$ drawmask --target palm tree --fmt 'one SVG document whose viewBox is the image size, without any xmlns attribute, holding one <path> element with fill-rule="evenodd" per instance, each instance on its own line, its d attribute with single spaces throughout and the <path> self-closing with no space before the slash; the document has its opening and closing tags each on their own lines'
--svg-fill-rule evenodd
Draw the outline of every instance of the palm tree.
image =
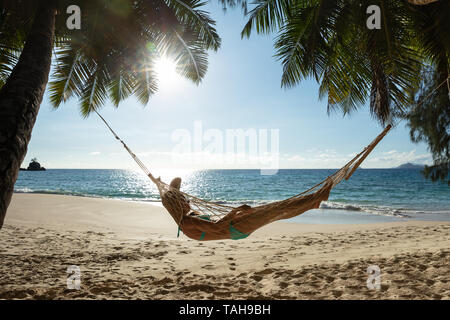
<svg viewBox="0 0 450 320">
<path fill-rule="evenodd" d="M 32 131 L 47 84 L 53 55 L 54 69 L 52 80 L 49 85 L 51 102 L 56 107 L 72 96 L 79 98 L 81 105 L 81 112 L 85 116 L 100 106 L 109 98 L 117 105 L 129 95 L 136 95 L 144 105 L 157 89 L 154 68 L 155 60 L 162 54 L 171 55 L 177 66 L 178 72 L 196 83 L 201 81 L 207 69 L 207 51 L 219 49 L 220 39 L 214 27 L 215 23 L 202 8 L 205 3 L 198 0 L 119 0 L 115 1 L 101 0 L 0 0 L 0 194 L 0 229 L 4 220 L 21 164 L 25 156 Z M 66 8 L 70 5 L 79 5 L 83 16 L 81 30 L 68 30 L 65 24 Z"/>
<path fill-rule="evenodd" d="M 249 37 L 253 31 L 260 33 L 278 32 L 275 42 L 276 56 L 283 63 L 282 86 L 291 87 L 296 85 L 305 78 L 313 78 L 320 84 L 319 97 L 328 99 L 328 110 L 338 109 L 348 113 L 362 106 L 369 99 L 371 113 L 383 124 L 390 121 L 395 114 L 404 117 L 415 104 L 414 94 L 420 86 L 420 73 L 432 64 L 439 84 L 448 79 L 450 56 L 450 23 L 447 16 L 450 9 L 450 1 L 386 0 L 341 0 L 331 1 L 309 0 L 256 0 L 254 8 L 248 14 L 249 19 L 242 32 L 242 37 Z M 378 5 L 381 10 L 382 26 L 380 30 L 370 30 L 366 26 L 366 8 L 371 5 Z M 436 164 L 442 164 L 442 157 L 435 157 Z M 441 95 L 448 95 L 448 90 L 439 90 Z M 430 150 L 434 150 L 437 146 L 429 144 Z M 444 97 L 438 101 L 449 101 Z M 430 122 L 427 126 L 436 125 Z"/>
<path fill-rule="evenodd" d="M 338 108 L 347 113 L 361 106 L 370 98 L 370 108 L 374 116 L 383 123 L 389 121 L 394 111 L 404 112 L 410 101 L 409 92 L 418 86 L 418 75 L 425 62 L 440 60 L 442 73 L 448 74 L 449 41 L 444 28 L 447 24 L 445 14 L 449 8 L 449 3 L 444 1 L 433 4 L 419 10 L 405 1 L 380 0 L 376 1 L 354 0 L 327 1 L 291 0 L 284 1 L 270 0 L 261 0 L 249 14 L 249 19 L 242 32 L 242 36 L 249 36 L 254 29 L 260 34 L 279 30 L 275 43 L 276 57 L 281 60 L 283 65 L 282 86 L 291 87 L 306 78 L 311 77 L 320 83 L 320 97 L 328 97 L 329 110 Z M 374 3 L 381 8 L 383 27 L 379 30 L 369 30 L 366 26 L 366 8 Z M 442 33 L 436 38 L 437 28 Z"/>
</svg>

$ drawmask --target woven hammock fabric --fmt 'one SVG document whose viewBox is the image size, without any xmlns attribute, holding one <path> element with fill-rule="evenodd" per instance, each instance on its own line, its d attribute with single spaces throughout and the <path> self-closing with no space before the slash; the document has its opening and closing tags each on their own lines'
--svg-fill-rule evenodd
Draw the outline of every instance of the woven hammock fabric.
<svg viewBox="0 0 450 320">
<path fill-rule="evenodd" d="M 102 116 L 94 110 L 112 133 L 122 144 L 127 151 L 143 171 L 157 186 L 164 206 L 178 225 L 179 229 L 188 237 L 197 240 L 244 239 L 256 230 L 274 221 L 292 218 L 312 209 L 319 208 L 321 202 L 327 200 L 332 189 L 344 179 L 348 180 L 356 170 L 376 146 L 381 141 L 391 128 L 390 124 L 367 146 L 344 166 L 311 188 L 287 199 L 253 207 L 246 205 L 234 207 L 203 200 L 192 195 L 182 192 L 177 188 L 172 187 L 159 178 L 155 178 L 142 162 L 117 135 Z"/>
<path fill-rule="evenodd" d="M 187 237 L 197 240 L 243 239 L 259 228 L 277 220 L 292 218 L 312 209 L 319 208 L 321 202 L 328 200 L 331 189 L 344 179 L 348 180 L 365 159 L 391 128 L 390 124 L 361 152 L 340 169 L 313 187 L 288 199 L 254 207 L 246 205 L 234 207 L 203 200 L 174 188 L 149 174 L 149 176 L 157 186 L 164 206 Z"/>
</svg>

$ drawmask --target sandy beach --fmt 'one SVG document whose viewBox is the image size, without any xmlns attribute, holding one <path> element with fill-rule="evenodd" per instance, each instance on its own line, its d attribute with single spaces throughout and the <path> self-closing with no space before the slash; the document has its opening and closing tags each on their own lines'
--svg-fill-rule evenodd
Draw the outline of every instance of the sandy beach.
<svg viewBox="0 0 450 320">
<path fill-rule="evenodd" d="M 162 207 L 145 203 L 54 195 L 28 194 L 14 194 L 4 226 L 0 233 L 0 299 L 450 299 L 450 222 L 424 221 L 336 225 L 325 225 L 277 222 L 260 229 L 247 239 L 205 242 L 193 241 L 182 235 L 178 239 L 176 225 Z M 79 290 L 67 288 L 67 267 L 77 265 L 81 271 L 81 286 Z M 379 290 L 367 288 L 367 268 L 372 265 L 379 266 L 381 286 Z"/>
</svg>

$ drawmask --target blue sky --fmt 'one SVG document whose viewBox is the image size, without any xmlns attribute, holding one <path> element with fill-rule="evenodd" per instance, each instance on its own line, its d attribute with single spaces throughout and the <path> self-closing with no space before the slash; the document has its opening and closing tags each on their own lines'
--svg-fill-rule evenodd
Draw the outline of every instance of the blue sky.
<svg viewBox="0 0 450 320">
<path fill-rule="evenodd" d="M 219 5 L 214 2 L 206 7 L 217 22 L 217 28 L 222 40 L 222 48 L 216 53 L 210 53 L 208 73 L 202 83 L 197 86 L 178 76 L 164 79 L 160 84 L 160 89 L 145 107 L 132 98 L 125 101 L 116 109 L 109 103 L 100 111 L 113 127 L 149 167 L 160 168 L 198 169 L 205 168 L 259 168 L 266 155 L 258 150 L 257 159 L 252 158 L 249 146 L 245 147 L 246 160 L 218 161 L 214 157 L 230 151 L 224 147 L 221 154 L 220 149 L 208 150 L 206 140 L 200 148 L 191 143 L 180 157 L 179 151 L 180 141 L 172 139 L 179 133 L 190 133 L 194 138 L 194 125 L 201 123 L 203 131 L 227 138 L 227 129 L 237 129 L 252 132 L 278 130 L 279 140 L 276 164 L 281 168 L 336 168 L 341 166 L 375 137 L 383 128 L 370 116 L 367 106 L 349 116 L 344 117 L 339 113 L 327 114 L 326 101 L 318 100 L 318 85 L 313 81 L 305 81 L 293 89 L 280 88 L 281 65 L 274 57 L 272 36 L 253 35 L 250 39 L 241 40 L 240 33 L 245 21 L 240 10 L 229 10 L 225 14 Z M 76 99 L 71 100 L 57 110 L 53 110 L 46 95 L 42 103 L 24 165 L 33 157 L 37 157 L 42 164 L 48 168 L 137 168 L 131 159 L 94 114 L 86 119 L 81 118 Z M 431 158 L 425 144 L 414 144 L 410 142 L 408 129 L 402 123 L 386 137 L 366 161 L 363 167 L 379 168 L 396 166 L 405 162 L 430 163 Z"/>
</svg>

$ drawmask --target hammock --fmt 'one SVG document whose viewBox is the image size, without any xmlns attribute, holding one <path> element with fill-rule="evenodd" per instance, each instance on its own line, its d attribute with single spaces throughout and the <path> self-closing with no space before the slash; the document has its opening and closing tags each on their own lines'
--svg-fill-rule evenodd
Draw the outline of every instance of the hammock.
<svg viewBox="0 0 450 320">
<path fill-rule="evenodd" d="M 236 240 L 245 238 L 255 231 L 263 226 L 278 220 L 292 218 L 312 209 L 319 208 L 321 202 L 328 199 L 331 189 L 344 179 L 348 180 L 375 147 L 391 129 L 391 125 L 387 126 L 374 140 L 344 166 L 311 188 L 287 199 L 253 207 L 246 205 L 234 207 L 203 200 L 192 195 L 183 192 L 154 177 L 141 161 L 117 135 L 102 116 L 94 110 L 115 137 L 123 146 L 143 171 L 157 187 L 164 206 L 177 224 L 179 229 L 188 237 L 195 240 L 210 240 L 231 239 Z"/>
</svg>

